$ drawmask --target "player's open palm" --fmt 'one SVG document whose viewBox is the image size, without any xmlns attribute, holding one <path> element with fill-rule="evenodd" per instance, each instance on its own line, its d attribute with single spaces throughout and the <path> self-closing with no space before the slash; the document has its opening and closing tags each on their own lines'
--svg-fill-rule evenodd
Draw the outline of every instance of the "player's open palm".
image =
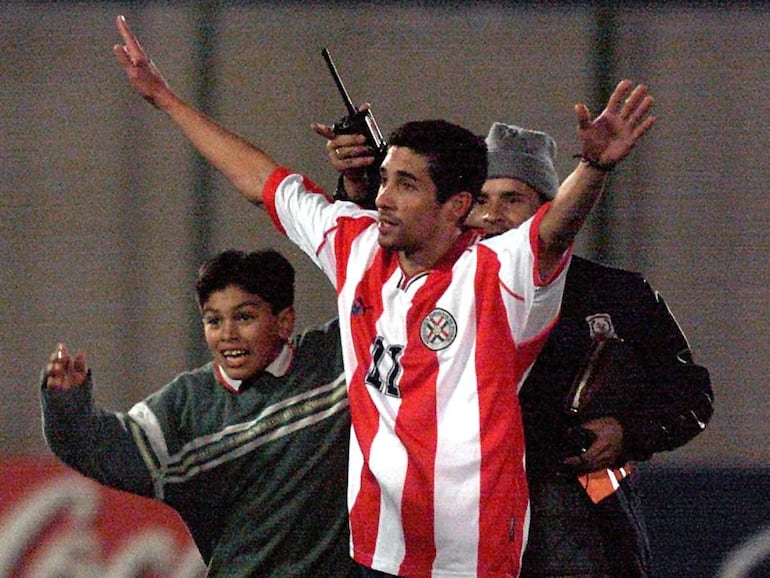
<svg viewBox="0 0 770 578">
<path fill-rule="evenodd" d="M 583 104 L 576 105 L 575 109 L 578 122 L 578 135 L 581 141 L 583 157 L 610 168 L 623 160 L 631 151 L 637 142 L 651 128 L 656 118 L 649 113 L 654 101 L 645 85 L 639 84 L 634 87 L 632 81 L 624 80 L 617 85 L 610 98 L 606 107 L 599 116 L 592 120 L 588 108 Z"/>
</svg>

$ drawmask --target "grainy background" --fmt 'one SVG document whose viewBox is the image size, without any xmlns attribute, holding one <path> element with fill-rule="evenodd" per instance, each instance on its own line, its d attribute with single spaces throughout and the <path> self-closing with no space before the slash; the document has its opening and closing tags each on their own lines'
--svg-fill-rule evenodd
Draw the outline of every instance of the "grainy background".
<svg viewBox="0 0 770 578">
<path fill-rule="evenodd" d="M 299 326 L 312 325 L 334 315 L 333 294 L 325 279 L 217 174 L 211 173 L 168 120 L 133 93 L 110 52 L 119 39 L 113 19 L 122 12 L 177 92 L 225 124 L 330 189 L 336 178 L 326 164 L 322 140 L 309 129 L 311 121 L 336 121 L 345 111 L 319 52 L 329 47 L 355 102 L 370 101 L 384 133 L 408 119 L 442 117 L 484 134 L 493 120 L 549 131 L 560 142 L 559 171 L 565 177 L 574 165 L 571 155 L 577 147 L 573 103 L 583 101 L 597 111 L 608 86 L 625 77 L 650 84 L 658 123 L 612 180 L 608 196 L 578 244 L 580 253 L 643 272 L 666 299 L 689 338 L 698 359 L 712 371 L 717 410 L 709 429 L 687 447 L 655 458 L 651 467 L 765 469 L 770 461 L 768 394 L 769 260 L 770 106 L 770 11 L 765 3 L 679 2 L 602 3 L 611 8 L 599 13 L 592 2 L 146 2 L 0 2 L 0 249 L 0 373 L 7 402 L 0 406 L 0 456 L 46 453 L 41 434 L 36 386 L 40 369 L 58 340 L 86 352 L 95 375 L 97 400 L 113 409 L 124 409 L 186 369 L 207 360 L 192 287 L 198 262 L 225 248 L 279 247 L 297 266 Z"/>
</svg>

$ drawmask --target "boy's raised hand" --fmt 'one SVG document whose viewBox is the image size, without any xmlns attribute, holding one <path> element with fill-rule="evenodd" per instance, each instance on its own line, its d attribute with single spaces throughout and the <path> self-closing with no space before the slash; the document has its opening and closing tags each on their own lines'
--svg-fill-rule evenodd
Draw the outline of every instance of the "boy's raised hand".
<svg viewBox="0 0 770 578">
<path fill-rule="evenodd" d="M 70 357 L 68 350 L 66 345 L 59 343 L 51 355 L 48 363 L 46 367 L 45 378 L 46 387 L 50 389 L 67 390 L 77 387 L 83 386 L 86 382 L 87 374 L 88 370 L 86 365 L 84 353 L 80 352 L 74 358 Z"/>
</svg>

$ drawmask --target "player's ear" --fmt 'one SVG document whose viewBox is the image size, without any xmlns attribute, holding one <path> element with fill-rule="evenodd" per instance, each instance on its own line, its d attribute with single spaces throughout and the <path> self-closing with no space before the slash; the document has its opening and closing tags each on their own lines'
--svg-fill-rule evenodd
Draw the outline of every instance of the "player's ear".
<svg viewBox="0 0 770 578">
<path fill-rule="evenodd" d="M 460 221 L 464 221 L 472 206 L 473 202 L 473 198 L 470 192 L 464 191 L 460 191 L 452 196 L 447 202 L 454 216 Z"/>
</svg>

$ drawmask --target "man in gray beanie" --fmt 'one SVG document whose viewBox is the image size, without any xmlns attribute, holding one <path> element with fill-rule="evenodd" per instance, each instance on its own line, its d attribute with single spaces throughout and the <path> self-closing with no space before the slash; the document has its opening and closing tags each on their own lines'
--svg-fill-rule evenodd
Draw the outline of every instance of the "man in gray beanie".
<svg viewBox="0 0 770 578">
<path fill-rule="evenodd" d="M 566 281 L 560 318 L 519 393 L 526 438 L 527 478 L 530 492 L 531 518 L 528 541 L 520 576 L 524 578 L 545 577 L 555 578 L 596 577 L 639 578 L 649 576 L 649 547 L 630 462 L 649 459 L 654 453 L 680 447 L 701 432 L 712 415 L 712 392 L 708 370 L 694 363 L 685 337 L 663 301 L 639 274 L 608 267 L 573 255 Z M 489 237 L 519 226 L 555 196 L 560 184 L 554 164 L 557 151 L 555 140 L 546 133 L 494 122 L 486 139 L 488 150 L 488 178 L 466 222 Z M 575 413 L 564 405 L 588 354 L 605 341 L 625 344 L 612 359 L 617 386 L 624 389 L 622 399 Z M 332 135 L 322 127 L 316 131 L 330 139 L 326 146 L 332 164 L 338 171 L 350 197 L 363 198 L 356 188 L 355 170 L 368 164 L 360 135 Z M 612 169 L 582 159 L 580 164 L 606 173 Z"/>
<path fill-rule="evenodd" d="M 527 184 L 538 192 L 545 201 L 553 199 L 559 187 L 559 179 L 554 166 L 557 150 L 556 141 L 548 134 L 511 125 L 494 122 L 486 139 L 488 150 L 488 179 L 496 178 L 513 177 Z"/>
<path fill-rule="evenodd" d="M 553 199 L 559 187 L 558 175 L 554 166 L 557 150 L 556 141 L 548 134 L 496 122 L 492 126 L 486 139 L 488 150 L 488 179 L 468 220 L 468 224 L 484 229 L 487 234 L 498 234 L 518 226 L 534 214 L 542 204 Z"/>
<path fill-rule="evenodd" d="M 649 459 L 654 453 L 679 447 L 700 433 L 712 414 L 712 392 L 708 371 L 693 362 L 685 337 L 660 296 L 653 291 L 642 276 L 573 256 L 566 282 L 560 318 L 519 393 L 526 435 L 527 469 L 532 515 L 528 544 L 524 556 L 521 577 L 615 576 L 620 577 L 647 577 L 649 570 L 649 547 L 630 462 Z M 557 149 L 554 139 L 545 133 L 495 122 L 488 133 L 488 178 L 466 223 L 484 230 L 486 235 L 496 235 L 520 225 L 554 196 L 560 184 L 554 164 Z M 612 359 L 614 384 L 624 392 L 622 402 L 583 409 L 576 415 L 565 403 L 588 354 L 606 341 L 625 344 Z"/>
</svg>

